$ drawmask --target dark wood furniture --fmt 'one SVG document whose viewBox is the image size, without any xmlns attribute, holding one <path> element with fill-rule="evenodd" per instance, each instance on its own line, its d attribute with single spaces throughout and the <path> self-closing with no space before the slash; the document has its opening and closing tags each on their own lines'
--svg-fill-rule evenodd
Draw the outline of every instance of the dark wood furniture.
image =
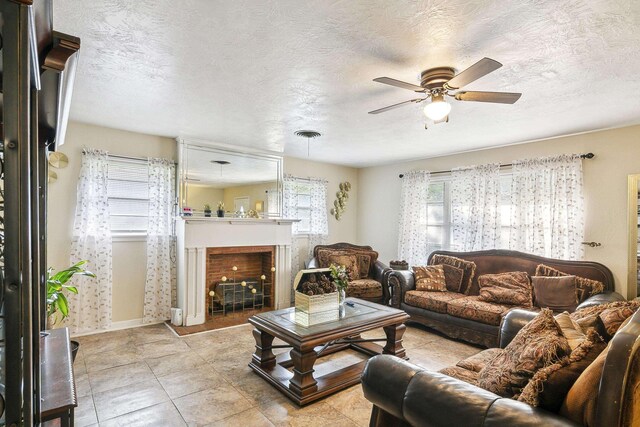
<svg viewBox="0 0 640 427">
<path fill-rule="evenodd" d="M 249 366 L 258 374 L 299 405 L 307 404 L 360 382 L 361 373 L 367 360 L 314 378 L 314 364 L 319 357 L 350 348 L 370 356 L 383 353 L 405 358 L 405 351 L 402 345 L 402 337 L 405 330 L 404 322 L 410 317 L 403 311 L 366 301 L 348 297 L 339 319 L 306 327 L 295 322 L 295 307 L 260 314 L 250 317 L 249 321 L 255 328 L 253 332 L 256 343 L 256 349 Z M 382 327 L 387 338 L 375 339 L 361 339 L 360 333 Z M 291 347 L 291 352 L 274 355 L 273 348 Z M 274 336 L 288 344 L 283 346 L 273 345 Z M 373 341 L 386 341 L 384 348 Z"/>
<path fill-rule="evenodd" d="M 56 329 L 43 331 L 40 338 L 41 378 L 42 383 L 41 392 L 41 421 L 47 421 L 59 418 L 61 427 L 73 426 L 74 409 L 77 405 L 77 399 L 72 364 L 69 334 L 67 328 Z"/>
</svg>

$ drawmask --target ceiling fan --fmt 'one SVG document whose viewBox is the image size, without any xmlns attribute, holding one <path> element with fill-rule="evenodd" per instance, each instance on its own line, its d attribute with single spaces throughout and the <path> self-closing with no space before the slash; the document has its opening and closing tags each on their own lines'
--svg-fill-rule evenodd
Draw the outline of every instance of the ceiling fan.
<svg viewBox="0 0 640 427">
<path fill-rule="evenodd" d="M 454 67 L 440 67 L 427 69 L 422 72 L 420 86 L 387 77 L 380 77 L 372 80 L 381 83 L 386 84 L 424 94 L 426 97 L 413 99 L 371 111 L 368 114 L 378 114 L 404 105 L 421 103 L 431 98 L 431 102 L 424 107 L 424 114 L 435 123 L 448 122 L 448 116 L 452 106 L 445 101 L 445 96 L 452 97 L 459 101 L 468 101 L 513 104 L 520 98 L 521 93 L 475 91 L 457 91 L 462 87 L 500 68 L 502 64 L 490 58 L 483 58 L 456 76 Z"/>
</svg>

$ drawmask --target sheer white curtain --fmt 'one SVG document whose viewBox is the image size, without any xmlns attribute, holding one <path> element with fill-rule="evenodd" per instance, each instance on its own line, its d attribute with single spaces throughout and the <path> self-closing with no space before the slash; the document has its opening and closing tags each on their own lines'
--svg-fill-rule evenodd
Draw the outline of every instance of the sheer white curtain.
<svg viewBox="0 0 640 427">
<path fill-rule="evenodd" d="M 513 162 L 511 231 L 510 238 L 510 249 L 522 251 L 548 257 L 573 260 L 581 259 L 583 255 L 584 217 L 582 163 L 580 155 L 562 155 L 558 156 L 518 161 Z"/>
<path fill-rule="evenodd" d="M 309 240 L 308 247 L 308 260 L 312 257 L 314 247 L 318 245 L 322 245 L 327 243 L 328 233 L 327 206 L 327 191 L 328 181 L 315 178 L 310 178 L 310 231 L 308 235 Z"/>
<path fill-rule="evenodd" d="M 283 179 L 283 218 L 298 219 L 302 217 L 300 212 L 304 209 L 309 211 L 309 225 L 308 230 L 303 230 L 300 223 L 294 223 L 292 229 L 293 233 L 292 244 L 292 278 L 302 268 L 305 260 L 301 259 L 301 253 L 305 239 L 307 244 L 307 250 L 305 258 L 310 259 L 313 249 L 317 245 L 326 243 L 328 235 L 327 202 L 327 180 L 311 178 L 307 181 L 288 175 Z M 302 206 L 300 199 L 307 190 L 302 191 L 301 187 L 308 185 L 309 199 L 308 208 Z"/>
<path fill-rule="evenodd" d="M 106 151 L 84 149 L 77 191 L 77 201 L 74 222 L 70 261 L 72 264 L 84 259 L 88 261 L 87 268 L 96 274 L 96 278 L 85 278 L 77 283 L 79 295 L 69 294 L 70 314 L 66 324 L 76 333 L 80 333 L 109 328 L 111 324 L 112 308 L 112 240 L 110 228 L 108 197 L 108 155 Z"/>
<path fill-rule="evenodd" d="M 400 209 L 400 218 L 398 238 L 398 257 L 406 261 L 411 265 L 420 265 L 426 263 L 428 255 L 427 246 L 428 242 L 427 235 L 427 203 L 430 174 L 428 171 L 413 171 L 403 174 L 402 183 Z"/>
<path fill-rule="evenodd" d="M 501 229 L 500 206 L 500 164 L 487 164 L 456 169 L 451 171 L 451 192 L 452 249 L 463 251 L 471 251 L 496 248 L 500 246 Z"/>
<path fill-rule="evenodd" d="M 170 310 L 172 303 L 175 299 L 175 286 L 176 278 L 174 253 L 175 249 L 175 240 L 173 229 L 175 194 L 175 166 L 172 161 L 161 159 L 149 159 L 149 207 L 146 250 L 147 248 L 147 263 L 143 319 L 145 323 L 162 321 L 170 318 Z"/>
<path fill-rule="evenodd" d="M 286 174 L 283 179 L 283 208 L 282 217 L 288 219 L 295 219 L 298 217 L 297 206 L 297 183 L 295 177 Z M 295 275 L 301 268 L 299 238 L 297 234 L 298 223 L 292 223 L 292 241 L 291 254 L 292 276 L 292 283 Z"/>
</svg>

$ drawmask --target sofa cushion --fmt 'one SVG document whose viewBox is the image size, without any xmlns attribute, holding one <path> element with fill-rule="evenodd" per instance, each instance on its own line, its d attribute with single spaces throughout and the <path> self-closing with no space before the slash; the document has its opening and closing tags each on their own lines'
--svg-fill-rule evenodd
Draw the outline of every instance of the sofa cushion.
<svg viewBox="0 0 640 427">
<path fill-rule="evenodd" d="M 526 308 L 532 307 L 532 290 L 529 275 L 525 272 L 507 272 L 496 274 L 485 274 L 478 277 L 479 291 L 479 299 L 482 301 L 510 305 L 515 305 Z"/>
<path fill-rule="evenodd" d="M 473 385 L 477 385 L 478 379 L 478 372 L 462 368 L 458 366 L 452 366 L 441 369 L 439 372 L 452 377 L 468 383 Z"/>
<path fill-rule="evenodd" d="M 542 276 L 533 276 L 532 283 L 534 295 L 535 305 L 542 308 L 549 308 L 555 311 L 567 311 L 572 312 L 576 309 L 578 302 L 575 276 L 560 276 L 556 277 Z"/>
<path fill-rule="evenodd" d="M 412 267 L 414 274 L 416 290 L 421 291 L 433 291 L 442 292 L 447 291 L 444 269 L 442 265 L 431 265 L 429 266 L 414 266 Z"/>
<path fill-rule="evenodd" d="M 458 367 L 477 372 L 480 372 L 486 365 L 486 364 L 500 353 L 504 351 L 504 349 L 498 348 L 491 348 L 482 351 L 474 355 L 460 361 L 456 365 Z"/>
<path fill-rule="evenodd" d="M 536 371 L 554 363 L 571 352 L 569 345 L 554 318 L 552 310 L 544 309 L 538 315 L 520 330 L 504 350 L 486 364 L 479 374 L 478 386 L 504 397 L 513 397 L 519 394 Z"/>
<path fill-rule="evenodd" d="M 582 302 L 591 296 L 604 292 L 604 285 L 602 282 L 578 276 L 576 276 L 576 287 L 577 297 L 580 302 Z M 564 276 L 568 276 L 572 275 L 561 271 L 543 264 L 539 264 L 536 269 L 535 276 L 548 276 L 553 277 Z"/>
<path fill-rule="evenodd" d="M 464 273 L 464 269 L 460 268 L 447 264 L 442 264 L 444 270 L 446 287 L 448 291 L 453 292 L 459 292 L 463 281 Z"/>
<path fill-rule="evenodd" d="M 491 303 L 479 300 L 479 296 L 464 296 L 463 298 L 455 299 L 447 303 L 447 314 L 461 318 L 471 320 L 490 325 L 500 326 L 502 317 L 513 307 L 499 304 Z"/>
<path fill-rule="evenodd" d="M 455 257 L 439 254 L 435 254 L 431 259 L 429 263 L 430 265 L 445 264 L 460 268 L 464 271 L 462 282 L 459 291 L 460 292 L 468 295 L 471 290 L 473 279 L 475 275 L 476 265 L 474 262 L 468 261 Z"/>
<path fill-rule="evenodd" d="M 356 280 L 350 280 L 346 292 L 346 296 L 350 297 L 361 298 L 375 298 L 382 297 L 383 293 L 381 283 L 375 280 L 371 279 L 360 279 Z"/>
<path fill-rule="evenodd" d="M 579 324 L 571 318 L 569 313 L 566 311 L 555 316 L 556 321 L 560 327 L 565 338 L 567 338 L 570 347 L 572 351 L 576 349 L 586 338 L 586 336 Z"/>
<path fill-rule="evenodd" d="M 354 252 L 346 250 L 339 250 L 321 249 L 317 251 L 319 268 L 327 268 L 332 264 L 345 267 L 348 276 L 350 280 L 355 280 L 360 279 L 360 263 L 357 256 Z"/>
<path fill-rule="evenodd" d="M 407 291 L 404 296 L 404 302 L 409 305 L 440 313 L 447 314 L 447 303 L 452 300 L 465 297 L 463 294 L 451 292 L 437 292 L 417 291 L 413 290 L 411 291 Z"/>
<path fill-rule="evenodd" d="M 558 362 L 538 371 L 524 388 L 518 399 L 532 406 L 539 407 L 555 412 L 559 410 L 568 392 L 581 374 L 599 355 L 607 345 L 595 330 L 591 328 L 585 340 L 571 352 L 570 356 L 564 358 Z"/>
</svg>

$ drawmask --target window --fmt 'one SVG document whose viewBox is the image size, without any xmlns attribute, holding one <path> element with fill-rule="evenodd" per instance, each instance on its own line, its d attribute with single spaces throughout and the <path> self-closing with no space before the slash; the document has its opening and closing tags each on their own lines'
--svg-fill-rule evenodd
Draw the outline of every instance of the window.
<svg viewBox="0 0 640 427">
<path fill-rule="evenodd" d="M 427 245 L 428 253 L 438 250 L 462 250 L 452 241 L 453 231 L 453 225 L 451 222 L 451 199 L 450 195 L 451 181 L 451 177 L 437 177 L 432 179 L 429 184 L 427 202 Z M 500 204 L 501 226 L 501 248 L 509 248 L 509 241 L 511 225 L 511 211 L 512 207 L 511 196 L 511 174 L 504 174 L 500 179 Z"/>
<path fill-rule="evenodd" d="M 311 182 L 303 179 L 293 179 L 292 186 L 290 189 L 290 197 L 292 198 L 293 218 L 299 219 L 300 221 L 294 224 L 294 234 L 309 234 L 311 231 Z"/>
<path fill-rule="evenodd" d="M 146 235 L 148 224 L 149 194 L 149 176 L 147 163 L 142 161 L 133 161 L 110 158 L 108 172 L 108 197 L 111 231 L 115 235 Z"/>
</svg>

